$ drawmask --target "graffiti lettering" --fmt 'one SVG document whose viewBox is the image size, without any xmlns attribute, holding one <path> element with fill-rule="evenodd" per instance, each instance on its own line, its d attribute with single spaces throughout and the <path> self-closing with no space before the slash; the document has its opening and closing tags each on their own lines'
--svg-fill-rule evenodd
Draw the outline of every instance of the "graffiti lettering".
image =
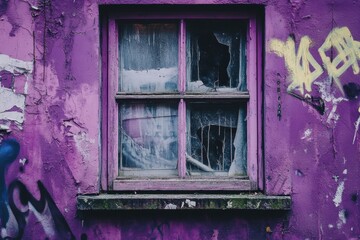
<svg viewBox="0 0 360 240">
<path fill-rule="evenodd" d="M 298 90 L 303 95 L 305 90 L 311 92 L 313 82 L 323 73 L 323 69 L 310 52 L 311 39 L 307 36 L 303 36 L 300 41 L 297 54 L 296 52 L 294 40 L 289 37 L 286 42 L 284 42 L 278 39 L 273 39 L 270 43 L 270 50 L 280 57 L 283 57 L 290 76 L 291 82 L 288 87 L 288 91 Z M 360 58 L 360 42 L 354 40 L 350 30 L 346 27 L 334 28 L 328 35 L 324 42 L 318 50 L 320 56 L 324 67 L 326 70 L 328 75 L 336 85 L 342 94 L 345 95 L 343 88 L 340 81 L 340 77 L 348 68 L 352 67 L 354 75 L 360 72 L 358 61 Z M 331 51 L 331 54 L 336 56 L 328 56 L 326 52 Z"/>
<path fill-rule="evenodd" d="M 50 239 L 75 239 L 75 238 L 68 224 L 49 193 L 40 180 L 37 183 L 40 195 L 40 199 L 38 200 L 34 197 L 23 183 L 18 180 L 13 181 L 9 186 L 8 189 L 6 188 L 5 177 L 6 169 L 18 156 L 20 149 L 20 144 L 14 139 L 4 139 L 0 144 L 0 224 L 1 230 L 0 235 L 0 239 L 22 239 L 30 213 L 34 214 L 34 215 L 42 225 L 46 235 Z M 86 239 L 86 234 L 82 237 Z"/>
<path fill-rule="evenodd" d="M 334 81 L 337 86 L 344 96 L 344 92 L 340 82 L 339 77 L 352 65 L 354 75 L 359 73 L 359 66 L 357 62 L 360 58 L 360 42 L 354 41 L 352 35 L 347 27 L 333 29 L 326 39 L 322 46 L 318 50 L 320 55 L 328 74 Z M 327 54 L 325 53 L 333 48 L 337 51 L 337 55 L 331 60 L 330 56 L 325 55 Z"/>
<path fill-rule="evenodd" d="M 272 40 L 270 46 L 270 50 L 277 54 L 279 56 L 285 58 L 285 63 L 288 69 L 292 82 L 288 87 L 288 91 L 299 90 L 302 95 L 304 94 L 304 89 L 309 92 L 311 92 L 311 85 L 323 72 L 322 68 L 314 58 L 310 52 L 309 49 L 311 42 L 310 38 L 307 36 L 301 37 L 299 48 L 297 54 L 295 48 L 295 43 L 293 39 L 289 37 L 285 43 L 277 39 Z M 315 70 L 311 70 L 312 67 Z"/>
<path fill-rule="evenodd" d="M 49 193 L 41 182 L 42 181 L 37 182 L 40 194 L 40 199 L 38 200 L 31 194 L 23 183 L 15 179 L 10 185 L 8 190 L 9 192 L 9 205 L 11 210 L 14 215 L 18 225 L 18 236 L 15 238 L 21 239 L 23 235 L 26 226 L 27 220 L 26 220 L 29 214 L 29 210 L 25 211 L 20 210 L 25 208 L 23 207 L 28 205 L 29 209 L 33 208 L 33 212 L 43 226 L 46 233 L 50 239 L 76 239 L 72 232 L 64 217 L 56 205 L 54 201 Z M 18 192 L 20 203 L 24 206 L 17 206 L 14 197 L 14 192 Z M 42 217 L 37 215 L 44 215 L 48 214 L 51 216 Z"/>
<path fill-rule="evenodd" d="M 6 139 L 4 140 L 3 140 L 0 146 L 0 201 L 0 213 L 1 227 L 5 227 L 4 226 L 7 222 L 9 218 L 9 212 L 7 206 L 7 191 L 5 181 L 5 174 L 7 166 L 13 162 L 15 160 L 19 153 L 20 147 L 19 143 L 15 140 L 13 139 Z"/>
</svg>

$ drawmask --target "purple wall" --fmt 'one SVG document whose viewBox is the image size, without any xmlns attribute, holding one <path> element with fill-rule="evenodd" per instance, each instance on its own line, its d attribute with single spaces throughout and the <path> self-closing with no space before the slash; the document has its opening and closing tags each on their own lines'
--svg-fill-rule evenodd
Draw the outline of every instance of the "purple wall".
<svg viewBox="0 0 360 240">
<path fill-rule="evenodd" d="M 206 4 L 263 4 L 265 8 L 264 124 L 265 193 L 277 195 L 291 194 L 294 206 L 290 212 L 260 212 L 247 211 L 219 212 L 120 212 L 109 214 L 94 213 L 88 216 L 77 216 L 75 196 L 79 193 L 97 193 L 100 188 L 100 103 L 101 83 L 100 79 L 99 4 L 125 4 L 134 2 L 129 0 L 88 0 L 58 1 L 44 0 L 38 1 L 0 0 L 0 74 L 1 78 L 0 97 L 0 133 L 6 138 L 0 144 L 0 221 L 2 226 L 0 238 L 49 239 L 180 239 L 184 240 L 249 239 L 358 239 L 360 235 L 359 179 L 360 173 L 360 101 L 359 63 L 360 57 L 360 1 L 321 0 L 317 1 L 295 0 L 180 0 L 140 0 L 135 3 Z"/>
</svg>

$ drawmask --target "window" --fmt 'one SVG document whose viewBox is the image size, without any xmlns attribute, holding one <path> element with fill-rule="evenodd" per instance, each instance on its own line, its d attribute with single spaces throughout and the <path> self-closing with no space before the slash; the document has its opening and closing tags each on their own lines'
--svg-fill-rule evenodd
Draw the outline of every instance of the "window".
<svg viewBox="0 0 360 240">
<path fill-rule="evenodd" d="M 246 190 L 255 190 L 261 188 L 261 156 L 260 152 L 261 136 L 260 126 L 261 118 L 259 112 L 261 100 L 258 88 L 261 80 L 261 31 L 257 12 L 235 8 L 191 7 L 191 12 L 184 7 L 159 7 L 149 6 L 135 9 L 128 5 L 111 12 L 104 21 L 106 25 L 102 32 L 103 50 L 103 123 L 102 136 L 104 148 L 103 153 L 109 190 L 139 191 L 160 190 L 204 191 L 223 190 L 233 191 Z"/>
</svg>

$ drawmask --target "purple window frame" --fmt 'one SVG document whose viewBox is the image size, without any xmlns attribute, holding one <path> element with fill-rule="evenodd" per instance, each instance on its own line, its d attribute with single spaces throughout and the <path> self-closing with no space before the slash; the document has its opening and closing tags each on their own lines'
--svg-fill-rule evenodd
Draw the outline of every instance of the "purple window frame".
<svg viewBox="0 0 360 240">
<path fill-rule="evenodd" d="M 209 10 L 205 9 L 197 12 L 178 11 L 162 13 L 154 11 L 150 12 L 132 11 L 117 11 L 109 12 L 102 17 L 101 39 L 102 85 L 102 118 L 101 130 L 102 134 L 101 141 L 102 146 L 101 169 L 101 189 L 107 191 L 215 191 L 219 190 L 228 191 L 242 191 L 263 190 L 264 181 L 263 176 L 262 135 L 262 118 L 261 114 L 262 104 L 262 93 L 260 88 L 262 80 L 262 56 L 263 52 L 261 15 L 255 10 L 219 11 Z M 219 179 L 209 178 L 186 178 L 186 138 L 185 134 L 186 126 L 186 96 L 180 99 L 178 109 L 179 113 L 178 140 L 178 165 L 179 177 L 162 179 L 126 178 L 118 178 L 118 168 L 118 105 L 122 98 L 118 93 L 119 60 L 118 47 L 118 28 L 117 23 L 122 20 L 148 20 L 178 19 L 180 23 L 179 34 L 179 57 L 178 61 L 179 77 L 179 89 L 180 93 L 185 91 L 186 79 L 186 37 L 185 20 L 192 19 L 229 19 L 233 20 L 242 19 L 248 20 L 246 68 L 246 78 L 248 90 L 248 96 L 242 96 L 247 99 L 247 173 L 248 179 L 230 178 Z M 224 98 L 242 97 L 230 93 L 219 97 Z M 163 97 L 171 98 L 173 96 L 164 94 Z M 147 97 L 139 95 L 138 99 Z"/>
</svg>

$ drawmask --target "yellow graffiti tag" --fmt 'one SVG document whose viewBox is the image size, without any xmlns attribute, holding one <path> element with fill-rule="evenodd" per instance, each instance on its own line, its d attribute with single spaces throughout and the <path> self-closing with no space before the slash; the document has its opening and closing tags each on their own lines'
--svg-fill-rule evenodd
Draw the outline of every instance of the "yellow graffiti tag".
<svg viewBox="0 0 360 240">
<path fill-rule="evenodd" d="M 314 58 L 310 52 L 309 49 L 311 43 L 311 39 L 307 36 L 301 37 L 301 39 L 297 53 L 296 54 L 295 43 L 293 39 L 289 37 L 286 42 L 277 39 L 273 39 L 270 44 L 270 50 L 279 56 L 284 58 L 286 66 L 289 72 L 291 80 L 291 84 L 287 87 L 289 92 L 293 90 L 299 90 L 304 95 L 304 89 L 309 92 L 313 91 L 312 90 L 311 85 L 323 72 L 322 68 L 318 62 Z"/>
<path fill-rule="evenodd" d="M 359 74 L 359 66 L 357 61 L 360 59 L 360 42 L 354 40 L 350 31 L 346 26 L 341 28 L 335 28 L 330 32 L 325 41 L 322 45 L 318 50 L 318 51 L 329 76 L 332 78 L 344 96 L 343 88 L 340 81 L 339 77 L 351 66 L 354 74 Z M 325 52 L 330 51 L 332 49 L 336 50 L 337 53 L 332 52 L 331 54 L 338 54 L 332 57 L 334 58 L 331 61 L 331 56 L 327 56 Z"/>
</svg>

